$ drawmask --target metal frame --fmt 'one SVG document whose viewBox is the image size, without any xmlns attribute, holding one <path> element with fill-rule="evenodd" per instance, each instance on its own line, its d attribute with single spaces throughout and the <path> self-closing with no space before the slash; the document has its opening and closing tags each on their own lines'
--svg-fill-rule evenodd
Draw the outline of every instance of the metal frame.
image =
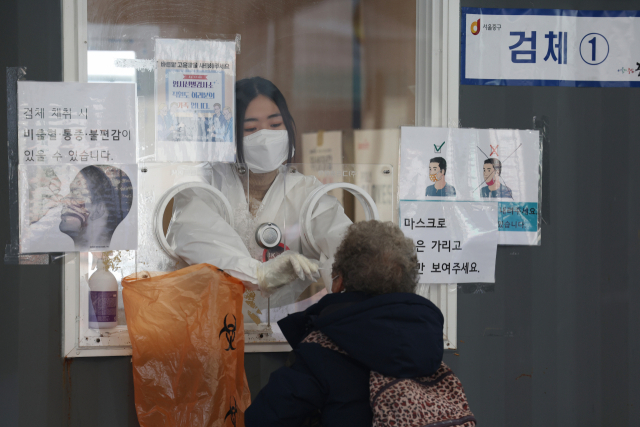
<svg viewBox="0 0 640 427">
<path fill-rule="evenodd" d="M 87 82 L 87 0 L 62 0 L 63 52 L 63 80 L 66 82 Z"/>
<path fill-rule="evenodd" d="M 415 122 L 416 126 L 458 127 L 459 82 L 460 0 L 417 0 L 416 45 L 416 115 Z M 62 357 L 113 356 L 131 356 L 131 347 L 78 349 L 79 293 L 80 280 L 79 273 L 80 257 L 78 253 L 67 253 L 64 260 L 62 283 L 63 298 Z M 87 0 L 62 0 L 63 34 L 63 77 L 65 82 L 87 82 Z M 430 285 L 419 288 L 418 293 L 430 299 L 440 307 L 445 317 L 445 349 L 457 349 L 457 284 L 447 285 Z M 247 345 L 246 352 L 276 351 L 287 351 L 291 348 L 286 344 L 264 344 Z"/>
<path fill-rule="evenodd" d="M 80 313 L 79 309 L 80 265 L 80 255 L 76 252 L 65 253 L 63 268 L 62 287 L 63 294 L 62 357 L 112 356 L 120 356 L 131 355 L 131 347 L 116 347 L 102 348 L 98 347 L 84 348 L 78 348 Z M 68 82 L 87 82 L 87 0 L 62 0 L 63 50 L 63 81 Z"/>
<path fill-rule="evenodd" d="M 459 127 L 460 19 L 460 0 L 417 0 L 416 51 L 416 84 L 415 125 L 435 127 Z M 434 302 L 441 310 L 445 319 L 444 331 L 445 349 L 457 349 L 457 284 L 432 284 L 430 285 L 419 285 L 418 293 Z"/>
</svg>

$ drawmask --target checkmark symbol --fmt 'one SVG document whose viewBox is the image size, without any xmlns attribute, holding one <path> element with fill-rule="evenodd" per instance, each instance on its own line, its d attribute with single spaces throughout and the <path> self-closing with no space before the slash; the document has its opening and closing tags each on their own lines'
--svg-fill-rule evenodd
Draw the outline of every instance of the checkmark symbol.
<svg viewBox="0 0 640 427">
<path fill-rule="evenodd" d="M 436 152 L 440 152 L 441 149 L 445 143 L 445 141 L 443 141 L 443 143 L 438 147 L 435 143 L 434 146 Z"/>
</svg>

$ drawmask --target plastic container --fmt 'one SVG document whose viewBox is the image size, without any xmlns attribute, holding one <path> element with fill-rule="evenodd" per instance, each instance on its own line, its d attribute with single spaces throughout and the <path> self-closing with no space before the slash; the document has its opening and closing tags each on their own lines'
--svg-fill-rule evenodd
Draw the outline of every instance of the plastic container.
<svg viewBox="0 0 640 427">
<path fill-rule="evenodd" d="M 108 269 L 103 259 L 103 252 L 93 253 L 97 267 L 97 271 L 92 274 L 88 281 L 89 287 L 89 328 L 94 329 L 107 329 L 117 327 L 118 282 L 116 278 Z"/>
</svg>

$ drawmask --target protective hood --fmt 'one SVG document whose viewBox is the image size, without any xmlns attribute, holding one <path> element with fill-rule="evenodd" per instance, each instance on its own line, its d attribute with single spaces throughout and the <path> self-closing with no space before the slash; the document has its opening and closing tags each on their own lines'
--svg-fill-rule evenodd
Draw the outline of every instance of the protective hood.
<svg viewBox="0 0 640 427">
<path fill-rule="evenodd" d="M 440 310 L 430 301 L 416 294 L 398 293 L 370 296 L 357 292 L 346 292 L 339 294 L 331 294 L 324 297 L 317 303 L 303 312 L 295 313 L 278 322 L 283 333 L 294 349 L 311 330 L 317 329 L 325 334 L 352 357 L 369 368 L 388 376 L 407 378 L 431 375 L 439 368 L 443 354 L 443 329 L 444 319 Z"/>
</svg>

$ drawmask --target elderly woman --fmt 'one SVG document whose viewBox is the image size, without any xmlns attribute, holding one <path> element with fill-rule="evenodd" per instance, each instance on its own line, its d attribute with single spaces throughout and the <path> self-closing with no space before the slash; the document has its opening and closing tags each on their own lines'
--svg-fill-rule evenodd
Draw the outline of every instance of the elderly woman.
<svg viewBox="0 0 640 427">
<path fill-rule="evenodd" d="M 405 237 L 398 227 L 388 222 L 367 221 L 351 225 L 337 250 L 332 268 L 332 294 L 326 296 L 305 311 L 293 314 L 278 322 L 293 350 L 285 366 L 275 372 L 245 414 L 245 426 L 300 426 L 304 425 L 341 426 L 372 426 L 372 413 L 369 401 L 369 374 L 371 370 L 397 378 L 411 378 L 432 375 L 439 369 L 443 354 L 443 317 L 439 309 L 428 300 L 414 293 L 418 276 L 417 261 L 413 241 Z"/>
</svg>

